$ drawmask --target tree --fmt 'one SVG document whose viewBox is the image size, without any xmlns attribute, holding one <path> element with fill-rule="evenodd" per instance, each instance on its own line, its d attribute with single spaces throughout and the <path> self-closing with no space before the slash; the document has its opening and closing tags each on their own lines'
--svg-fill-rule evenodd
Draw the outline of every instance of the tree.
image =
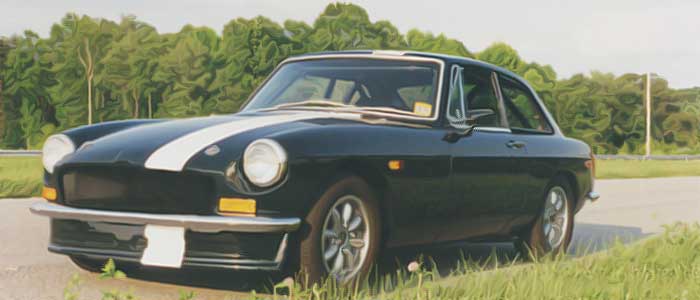
<svg viewBox="0 0 700 300">
<path fill-rule="evenodd" d="M 87 16 L 80 17 L 75 14 L 68 14 L 62 20 L 60 24 L 55 24 L 52 28 L 49 41 L 54 51 L 48 56 L 53 66 L 52 71 L 58 83 L 51 89 L 52 103 L 56 108 L 56 115 L 62 128 L 71 128 L 85 123 L 92 124 L 93 120 L 93 106 L 94 77 L 101 65 L 99 63 L 108 50 L 118 27 L 116 23 L 100 19 L 93 19 Z"/>
<path fill-rule="evenodd" d="M 216 54 L 217 65 L 222 67 L 217 70 L 215 79 L 209 90 L 215 95 L 212 99 L 214 103 L 213 112 L 220 113 L 228 113 L 235 112 L 247 97 L 281 61 L 290 56 L 294 48 L 293 42 L 285 33 L 284 29 L 270 20 L 262 17 L 258 17 L 250 20 L 240 18 L 230 22 L 224 28 L 221 47 Z"/>
<path fill-rule="evenodd" d="M 154 74 L 157 67 L 159 56 L 164 52 L 162 39 L 153 27 L 145 23 L 137 21 L 134 17 L 124 17 L 119 26 L 120 34 L 118 39 L 113 42 L 101 62 L 104 66 L 98 74 L 96 82 L 104 86 L 112 97 L 116 96 L 122 100 L 119 105 L 108 106 L 103 113 L 109 120 L 115 116 L 139 118 L 141 115 L 140 110 L 142 99 L 147 98 L 146 116 L 153 117 L 153 105 L 152 101 L 153 95 L 158 89 L 158 85 L 153 79 Z"/>
<path fill-rule="evenodd" d="M 38 148 L 45 138 L 55 131 L 56 121 L 53 115 L 53 110 L 49 103 L 49 95 L 46 87 L 53 85 L 47 65 L 41 58 L 48 50 L 45 44 L 36 33 L 26 31 L 23 37 L 16 39 L 16 48 L 9 52 L 5 64 L 7 68 L 4 73 L 8 88 L 5 92 L 8 97 L 5 109 L 6 112 L 10 112 L 6 121 L 7 127 L 10 131 L 5 133 L 5 144 L 16 147 L 29 148 Z"/>
<path fill-rule="evenodd" d="M 5 112 L 4 91 L 5 81 L 4 77 L 5 69 L 5 64 L 9 53 L 15 46 L 15 42 L 16 38 L 8 38 L 0 35 L 0 146 L 4 145 L 3 138 L 6 132 L 5 129 Z"/>
<path fill-rule="evenodd" d="M 215 54 L 218 50 L 220 45 L 219 37 L 210 29 L 202 27 L 195 27 L 187 25 L 170 42 L 172 43 L 167 53 L 159 58 L 158 65 L 154 75 L 154 80 L 165 86 L 162 96 L 162 101 L 156 112 L 156 117 L 182 117 L 211 114 L 215 106 L 211 99 L 210 86 L 215 77 L 219 62 L 215 58 Z"/>
<path fill-rule="evenodd" d="M 407 49 L 418 51 L 439 53 L 458 56 L 469 57 L 474 57 L 461 42 L 447 37 L 443 34 L 436 36 L 431 33 L 422 32 L 416 29 L 414 29 L 409 31 L 406 37 L 407 41 Z"/>
</svg>

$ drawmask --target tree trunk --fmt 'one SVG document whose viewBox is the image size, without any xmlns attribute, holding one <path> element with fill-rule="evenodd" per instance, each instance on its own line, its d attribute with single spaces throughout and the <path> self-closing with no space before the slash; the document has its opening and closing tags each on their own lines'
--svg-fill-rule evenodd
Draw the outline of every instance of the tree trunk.
<svg viewBox="0 0 700 300">
<path fill-rule="evenodd" d="M 84 38 L 85 56 L 87 57 L 83 58 L 83 54 L 79 46 L 77 49 L 78 57 L 85 70 L 85 75 L 87 80 L 88 88 L 88 124 L 92 124 L 92 82 L 94 75 L 94 62 L 89 47 L 89 40 L 86 38 Z"/>
<path fill-rule="evenodd" d="M 151 119 L 152 117 L 152 96 L 149 92 L 148 97 L 148 118 Z"/>
<path fill-rule="evenodd" d="M 139 104 L 138 93 L 136 89 L 132 90 L 132 97 L 134 101 L 134 118 L 137 119 L 139 118 Z"/>
<path fill-rule="evenodd" d="M 88 124 L 91 125 L 92 123 L 92 76 L 88 76 Z"/>
</svg>

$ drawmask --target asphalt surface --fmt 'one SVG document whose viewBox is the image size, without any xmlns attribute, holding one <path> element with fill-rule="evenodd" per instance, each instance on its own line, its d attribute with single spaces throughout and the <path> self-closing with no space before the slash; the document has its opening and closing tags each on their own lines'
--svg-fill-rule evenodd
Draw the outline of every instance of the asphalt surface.
<svg viewBox="0 0 700 300">
<path fill-rule="evenodd" d="M 98 276 L 78 269 L 66 257 L 49 253 L 46 249 L 49 235 L 47 219 L 30 214 L 28 208 L 41 199 L 30 199 L 0 199 L 0 298 L 36 300 L 51 299 L 63 299 L 63 292 L 71 278 L 77 275 L 81 281 L 78 291 L 81 299 L 100 299 L 102 291 L 119 290 L 130 291 L 140 299 L 178 299 L 181 291 L 194 291 L 197 299 L 235 299 L 250 296 L 250 289 L 262 290 L 265 279 L 256 274 L 245 274 L 226 272 L 183 271 L 167 272 L 155 269 L 141 270 L 131 278 L 120 280 L 99 280 Z M 595 189 L 603 196 L 597 203 L 588 203 L 576 217 L 575 234 L 571 250 L 575 256 L 607 249 L 615 239 L 631 242 L 663 231 L 663 225 L 675 222 L 700 222 L 700 177 L 675 178 L 610 180 L 599 180 Z M 397 255 L 401 257 L 409 257 L 421 253 L 438 258 L 438 264 L 447 271 L 460 258 L 459 252 L 478 257 L 487 255 L 494 246 L 510 251 L 507 245 L 462 245 L 436 250 L 415 249 Z"/>
</svg>

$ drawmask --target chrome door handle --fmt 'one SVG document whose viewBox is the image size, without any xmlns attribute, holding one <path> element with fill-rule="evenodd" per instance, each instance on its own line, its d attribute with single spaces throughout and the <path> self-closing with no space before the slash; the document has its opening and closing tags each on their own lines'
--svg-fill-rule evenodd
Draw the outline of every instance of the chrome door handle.
<svg viewBox="0 0 700 300">
<path fill-rule="evenodd" d="M 510 142 L 506 143 L 506 146 L 512 149 L 521 149 L 525 147 L 526 145 L 526 143 L 522 141 L 508 141 Z"/>
</svg>

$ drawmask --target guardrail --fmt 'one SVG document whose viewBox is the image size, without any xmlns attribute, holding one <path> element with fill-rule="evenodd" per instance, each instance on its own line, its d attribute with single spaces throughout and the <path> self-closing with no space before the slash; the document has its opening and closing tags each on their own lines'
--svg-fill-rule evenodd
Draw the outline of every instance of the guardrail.
<svg viewBox="0 0 700 300">
<path fill-rule="evenodd" d="M 17 156 L 39 156 L 41 155 L 41 151 L 39 150 L 0 150 L 0 157 Z"/>
<path fill-rule="evenodd" d="M 700 155 L 654 155 L 647 157 L 643 155 L 604 155 L 596 155 L 596 159 L 607 160 L 682 160 L 686 161 L 693 160 L 700 160 Z"/>
</svg>

